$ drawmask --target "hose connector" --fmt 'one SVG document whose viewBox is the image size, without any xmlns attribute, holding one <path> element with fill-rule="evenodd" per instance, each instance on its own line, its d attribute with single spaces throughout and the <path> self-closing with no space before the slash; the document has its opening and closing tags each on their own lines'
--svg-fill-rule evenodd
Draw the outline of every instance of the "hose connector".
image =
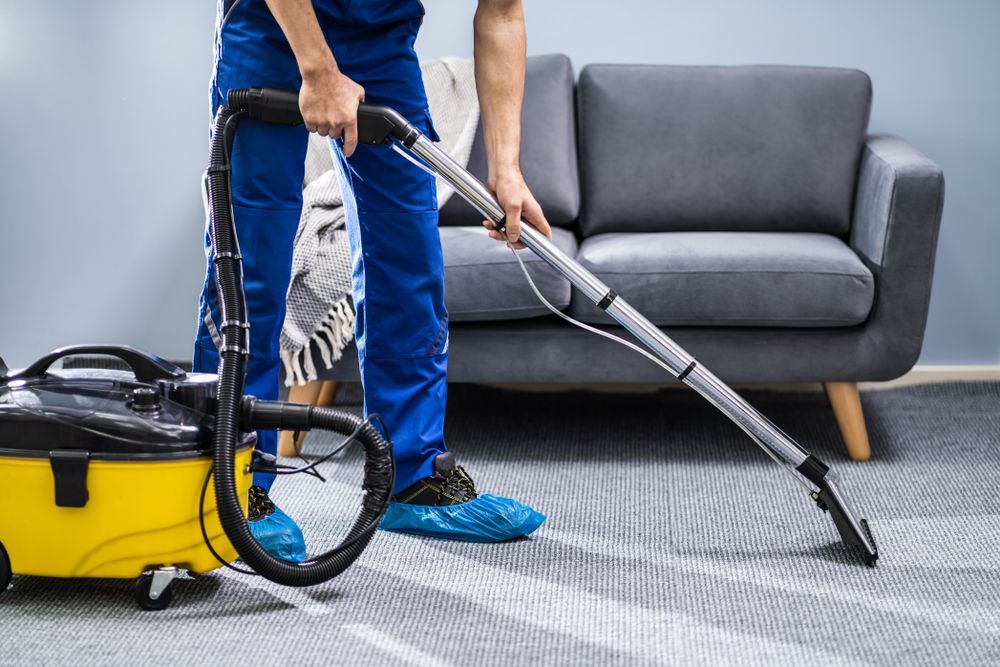
<svg viewBox="0 0 1000 667">
<path fill-rule="evenodd" d="M 294 91 L 269 88 L 250 88 L 248 89 L 231 89 L 228 93 L 227 98 L 228 106 L 235 111 L 245 111 L 250 119 L 276 124 L 295 126 L 303 124 L 298 102 L 298 93 Z"/>
</svg>

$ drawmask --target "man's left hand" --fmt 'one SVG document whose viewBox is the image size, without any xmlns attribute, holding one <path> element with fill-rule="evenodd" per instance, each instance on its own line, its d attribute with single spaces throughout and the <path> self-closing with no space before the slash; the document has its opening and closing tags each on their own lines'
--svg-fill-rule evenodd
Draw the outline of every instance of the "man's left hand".
<svg viewBox="0 0 1000 667">
<path fill-rule="evenodd" d="M 483 220 L 483 226 L 489 230 L 490 237 L 499 241 L 508 241 L 510 245 L 516 249 L 525 248 L 524 244 L 519 242 L 521 221 L 526 222 L 550 239 L 552 235 L 551 229 L 540 206 L 528 188 L 519 169 L 510 169 L 489 177 L 487 184 L 491 192 L 495 194 L 506 215 L 506 237 L 493 229 L 493 222 Z"/>
</svg>

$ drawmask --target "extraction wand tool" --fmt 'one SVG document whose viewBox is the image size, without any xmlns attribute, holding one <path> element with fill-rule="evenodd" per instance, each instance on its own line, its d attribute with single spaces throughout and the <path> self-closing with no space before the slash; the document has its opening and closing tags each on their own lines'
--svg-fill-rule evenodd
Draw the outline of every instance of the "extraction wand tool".
<svg viewBox="0 0 1000 667">
<path fill-rule="evenodd" d="M 548 264 L 601 309 L 633 335 L 645 349 L 600 330 L 577 322 L 553 308 L 553 312 L 577 325 L 626 345 L 645 355 L 701 395 L 734 422 L 777 463 L 787 470 L 805 489 L 819 508 L 830 514 L 844 543 L 857 549 L 868 565 L 875 566 L 878 551 L 867 521 L 857 517 L 848 504 L 835 476 L 824 463 L 803 448 L 640 313 L 624 299 L 574 259 L 560 250 L 542 234 L 528 224 L 522 224 L 518 240 Z M 506 212 L 485 185 L 427 138 L 401 115 L 389 107 L 361 104 L 358 110 L 358 143 L 401 147 L 454 188 L 457 193 L 493 223 L 495 231 L 506 233 Z M 244 106 L 249 117 L 292 125 L 302 124 L 297 92 L 262 88 L 229 91 L 231 105 L 234 96 L 244 96 L 248 101 Z"/>
</svg>

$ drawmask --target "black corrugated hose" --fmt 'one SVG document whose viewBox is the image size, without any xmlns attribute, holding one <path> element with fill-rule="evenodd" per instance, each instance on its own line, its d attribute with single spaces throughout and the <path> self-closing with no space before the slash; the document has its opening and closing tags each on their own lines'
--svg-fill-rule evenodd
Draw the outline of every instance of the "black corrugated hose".
<svg viewBox="0 0 1000 667">
<path fill-rule="evenodd" d="M 370 423 L 350 414 L 327 408 L 256 400 L 242 395 L 248 342 L 248 330 L 241 261 L 231 204 L 229 155 L 236 127 L 243 113 L 242 109 L 222 105 L 216 113 L 207 178 L 211 235 L 214 253 L 216 284 L 222 320 L 219 378 L 213 449 L 215 495 L 221 524 L 226 535 L 245 563 L 267 579 L 287 586 L 308 586 L 328 581 L 349 567 L 368 544 L 389 502 L 394 478 L 391 443 Z M 306 431 L 312 428 L 348 433 L 357 431 L 356 438 L 364 448 L 366 457 L 364 487 L 365 491 L 361 512 L 344 541 L 333 550 L 299 564 L 275 558 L 262 548 L 250 532 L 237 490 L 235 475 L 235 454 L 242 420 L 243 430 L 281 428 Z M 230 95 L 230 105 L 240 105 L 241 97 Z"/>
</svg>

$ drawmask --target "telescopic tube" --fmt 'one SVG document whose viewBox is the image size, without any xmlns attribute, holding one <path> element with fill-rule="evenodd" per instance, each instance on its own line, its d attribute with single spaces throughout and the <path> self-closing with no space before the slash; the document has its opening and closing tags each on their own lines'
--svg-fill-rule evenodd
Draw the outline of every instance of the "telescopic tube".
<svg viewBox="0 0 1000 667">
<path fill-rule="evenodd" d="M 682 380 L 728 416 L 752 438 L 769 449 L 795 469 L 810 456 L 741 397 L 707 369 L 697 364 Z M 421 135 L 416 139 L 410 150 L 434 169 L 467 201 L 495 224 L 504 219 L 504 211 L 489 191 L 441 149 Z M 620 296 L 613 299 L 605 311 L 665 362 L 677 377 L 695 362 L 694 358 Z M 541 233 L 528 225 L 522 225 L 519 240 L 566 278 L 589 299 L 597 304 L 610 293 L 609 287 L 559 249 Z"/>
</svg>

